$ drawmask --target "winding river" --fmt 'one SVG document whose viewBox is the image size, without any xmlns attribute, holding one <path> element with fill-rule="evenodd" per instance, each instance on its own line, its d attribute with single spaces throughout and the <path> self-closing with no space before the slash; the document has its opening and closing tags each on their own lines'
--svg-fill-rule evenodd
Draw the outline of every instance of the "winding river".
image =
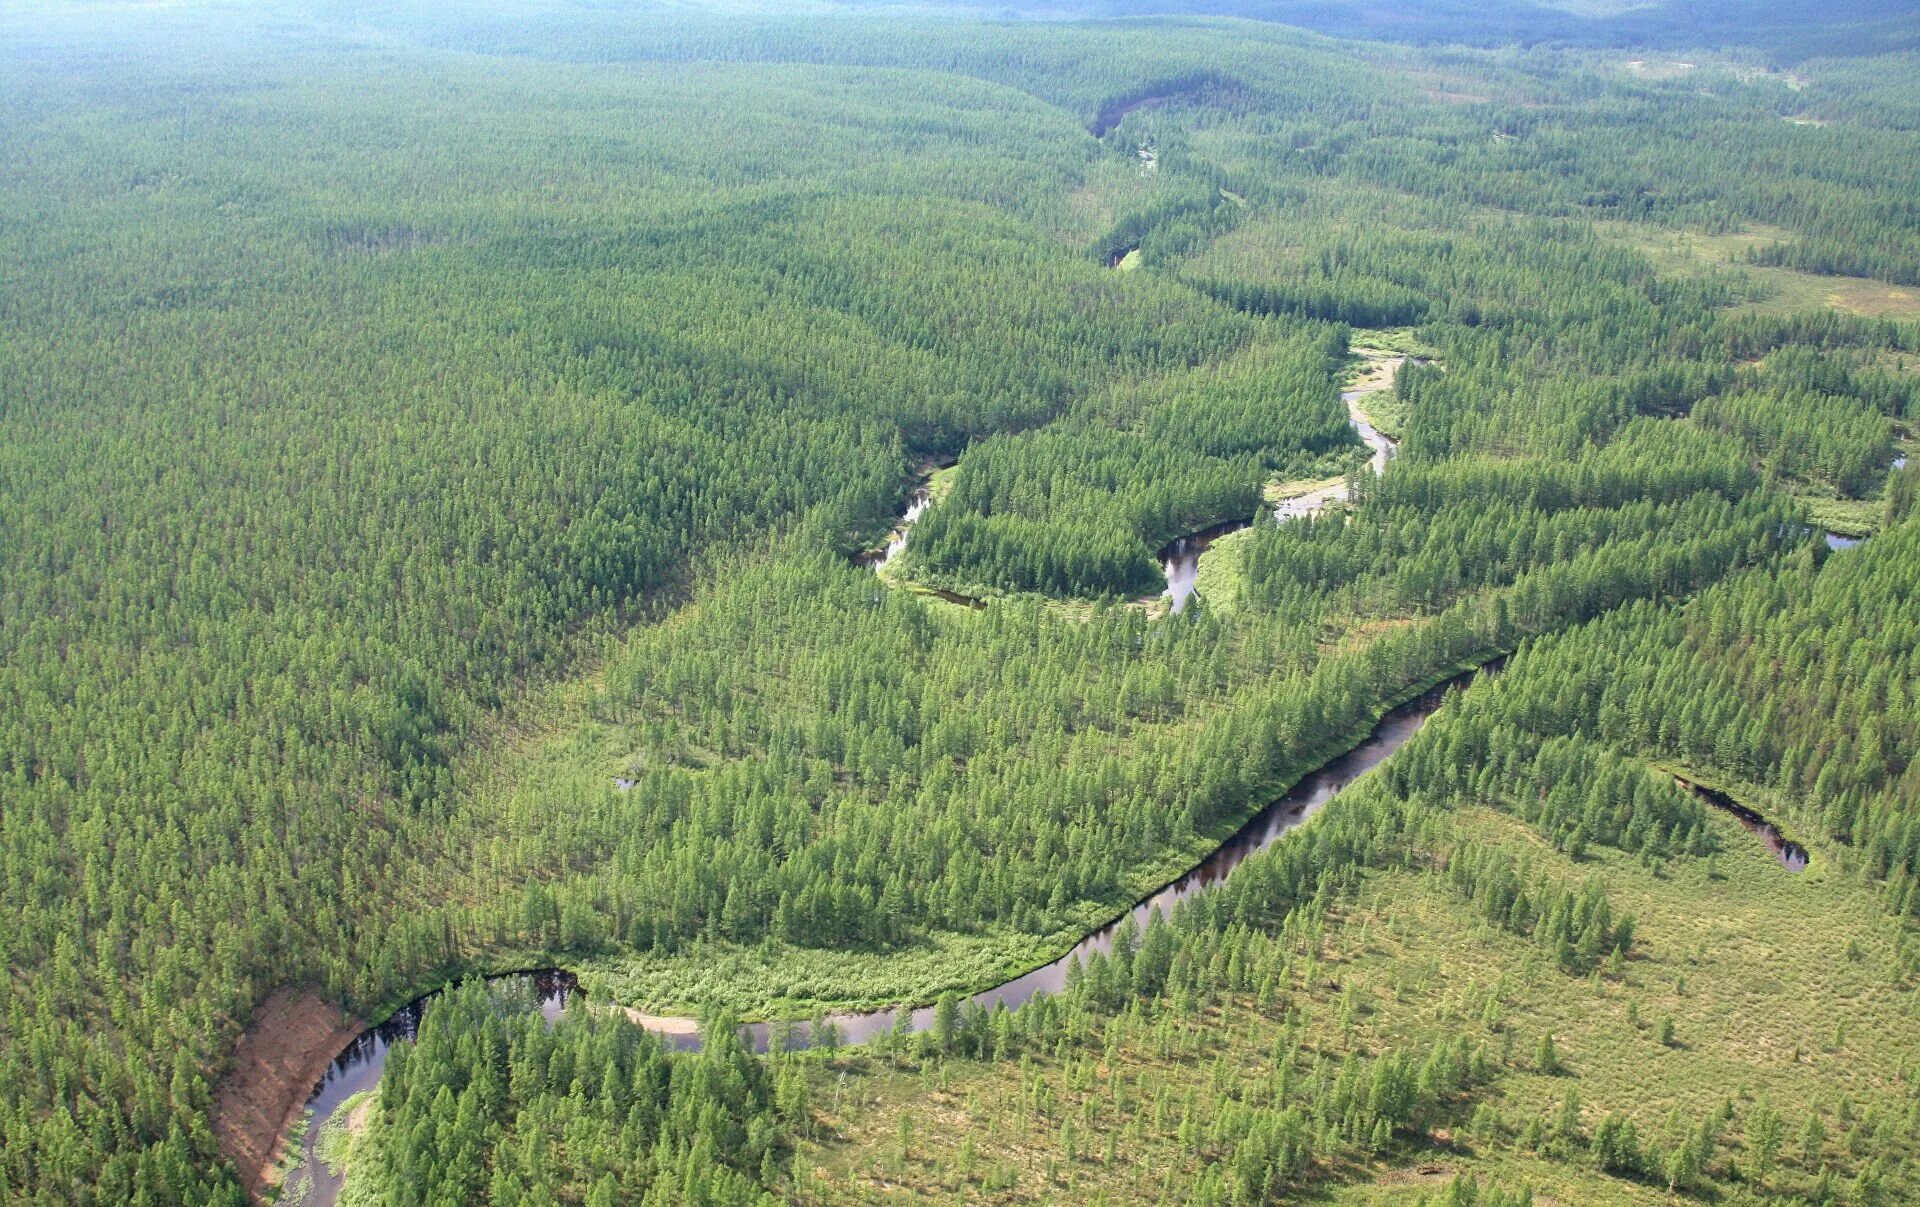
<svg viewBox="0 0 1920 1207">
<path fill-rule="evenodd" d="M 1249 526 L 1248 520 L 1228 521 L 1179 538 L 1158 553 L 1167 585 L 1162 597 L 1169 600 L 1169 612 L 1178 613 L 1190 602 L 1196 589 L 1199 558 L 1217 538 Z M 1376 475 L 1384 472 L 1398 445 L 1376 428 L 1358 402 L 1365 396 L 1391 388 L 1394 373 L 1408 357 L 1363 354 L 1372 366 L 1358 386 L 1339 395 L 1363 444 L 1372 452 L 1367 466 Z M 906 507 L 883 547 L 859 556 L 858 563 L 879 571 L 894 562 L 905 549 L 912 528 L 934 502 L 927 478 L 935 467 L 924 469 Z M 1282 522 L 1317 514 L 1335 502 L 1344 502 L 1351 496 L 1348 481 L 1344 479 L 1281 501 L 1275 508 L 1275 517 Z M 932 594 L 973 609 L 986 606 L 982 600 L 935 588 Z"/>
<path fill-rule="evenodd" d="M 299 1142 L 299 1161 L 283 1183 L 277 1202 L 293 1207 L 329 1207 L 337 1201 L 344 1177 L 329 1170 L 316 1151 L 322 1131 L 351 1096 L 378 1088 L 386 1057 L 393 1044 L 416 1037 L 426 1006 L 441 994 L 437 991 L 414 1000 L 352 1041 L 335 1059 L 306 1102 L 310 1122 Z M 558 1018 L 568 998 L 579 990 L 575 976 L 563 970 L 550 969 L 488 978 L 489 985 L 525 982 L 544 1017 L 551 1021 Z"/>
<path fill-rule="evenodd" d="M 1371 454 L 1367 466 L 1375 476 L 1384 472 L 1397 448 L 1397 442 L 1380 432 L 1359 404 L 1363 397 L 1391 388 L 1394 373 L 1407 358 L 1403 356 L 1367 356 L 1373 366 L 1356 387 L 1340 394 L 1351 424 Z M 1165 548 L 1160 555 L 1167 582 L 1166 593 L 1172 613 L 1182 611 L 1196 590 L 1199 558 L 1220 537 L 1248 526 L 1246 521 L 1231 521 L 1182 538 Z M 1337 502 L 1346 502 L 1350 497 L 1349 480 L 1344 477 L 1332 483 L 1282 500 L 1274 508 L 1275 519 L 1284 522 L 1315 515 Z"/>
<path fill-rule="evenodd" d="M 1391 388 L 1394 373 L 1407 357 L 1369 357 L 1374 365 L 1363 384 L 1341 394 L 1341 400 L 1346 407 L 1350 422 L 1363 442 L 1372 452 L 1367 466 L 1376 475 L 1384 473 L 1397 448 L 1397 442 L 1380 432 L 1359 404 L 1362 398 Z M 1344 478 L 1311 491 L 1282 500 L 1275 508 L 1275 517 L 1282 522 L 1304 518 L 1318 513 L 1333 503 L 1348 501 L 1351 493 L 1348 478 Z"/>
<path fill-rule="evenodd" d="M 1191 869 L 1085 937 L 1061 957 L 968 998 L 982 1009 L 1015 1008 L 1042 994 L 1056 994 L 1066 986 L 1070 967 L 1110 951 L 1118 931 L 1127 921 L 1143 930 L 1154 913 L 1163 915 L 1221 882 L 1242 862 L 1302 825 L 1346 787 L 1404 745 L 1439 708 L 1449 692 L 1483 673 L 1476 669 L 1387 712 L 1362 742 L 1301 779 L 1294 787 L 1262 809 Z M 354 1040 L 335 1060 L 307 1100 L 310 1123 L 300 1142 L 300 1161 L 288 1177 L 283 1201 L 325 1207 L 336 1202 L 342 1180 L 329 1172 L 315 1151 L 320 1135 L 348 1098 L 377 1086 L 391 1045 L 413 1037 L 435 993 L 420 997 Z M 832 1014 L 826 1020 L 842 1043 L 862 1043 L 899 1028 L 917 1033 L 933 1026 L 934 1007 L 921 1006 Z M 1176 612 L 1191 598 L 1199 556 L 1214 539 L 1246 525 L 1231 522 L 1179 540 L 1165 552 L 1169 593 Z M 1767 819 L 1717 791 L 1689 784 L 1702 798 L 1736 816 L 1793 871 L 1806 867 L 1806 850 L 1784 839 Z M 563 970 L 550 969 L 491 978 L 488 983 L 524 982 L 546 1018 L 554 1020 L 579 987 L 575 976 Z M 1370 423 L 1357 404 L 1360 398 L 1386 386 L 1380 384 L 1343 393 L 1352 423 L 1372 452 L 1372 472 L 1382 473 L 1396 446 Z M 756 1052 L 767 1052 L 777 1036 L 783 1045 L 805 1046 L 812 1041 L 812 1024 L 757 1022 L 742 1027 L 742 1035 Z M 882 567 L 904 550 L 908 530 L 931 503 L 931 493 L 923 482 L 883 550 L 865 560 Z M 697 1049 L 700 1037 L 684 1018 L 661 1018 L 627 1012 L 676 1049 Z M 1349 495 L 1344 481 L 1282 503 L 1277 514 L 1282 520 L 1309 515 Z"/>
<path fill-rule="evenodd" d="M 1361 743 L 1302 778 L 1294 787 L 1262 809 L 1191 869 L 1087 936 L 1055 960 L 967 998 L 987 1011 L 997 1007 L 1016 1008 L 1040 994 L 1056 994 L 1066 986 L 1069 966 L 1111 951 L 1116 934 L 1128 919 L 1143 930 L 1154 912 L 1166 915 L 1183 902 L 1217 885 L 1241 862 L 1305 823 L 1348 785 L 1402 747 L 1438 709 L 1448 694 L 1483 673 L 1477 670 L 1465 673 L 1386 713 Z M 312 1119 L 301 1142 L 300 1165 L 289 1175 L 284 1201 L 308 1207 L 326 1207 L 336 1201 L 342 1180 L 329 1173 L 315 1151 L 320 1132 L 350 1096 L 376 1087 L 392 1044 L 415 1036 L 425 1007 L 440 994 L 424 995 L 356 1039 L 335 1060 L 306 1103 Z M 933 1026 L 933 1006 L 831 1014 L 826 1017 L 842 1043 L 868 1042 L 901 1025 L 915 1033 Z M 565 970 L 552 969 L 487 978 L 490 984 L 531 981 L 536 1000 L 547 1019 L 557 1018 L 569 997 L 579 992 L 577 979 Z M 778 1031 L 784 1045 L 805 1046 L 811 1041 L 811 1024 L 755 1022 L 742 1027 L 742 1036 L 756 1052 L 768 1052 Z M 628 1014 L 676 1049 L 696 1050 L 700 1038 L 684 1018 L 658 1018 L 630 1010 Z M 305 1197 L 291 1198 L 292 1189 L 305 1182 Z"/>
<path fill-rule="evenodd" d="M 1379 431 L 1359 404 L 1360 398 L 1390 388 L 1394 372 L 1406 357 L 1368 357 L 1374 366 L 1360 385 L 1340 394 L 1351 424 L 1371 453 L 1367 466 L 1376 475 L 1383 473 L 1397 448 L 1397 443 Z M 1170 601 L 1170 612 L 1181 612 L 1196 591 L 1199 559 L 1217 538 L 1248 526 L 1246 521 L 1231 521 L 1179 539 L 1160 553 L 1167 584 L 1165 595 Z M 1336 502 L 1346 502 L 1350 496 L 1349 481 L 1345 478 L 1283 500 L 1275 506 L 1275 519 L 1284 523 L 1317 514 Z"/>
<path fill-rule="evenodd" d="M 969 997 L 968 1001 L 984 1009 L 1017 1008 L 1041 994 L 1056 994 L 1066 987 L 1070 967 L 1111 951 L 1116 935 L 1128 921 L 1143 932 L 1154 913 L 1166 916 L 1186 901 L 1218 885 L 1241 863 L 1308 821 L 1346 787 L 1404 745 L 1440 707 L 1450 692 L 1501 666 L 1502 660 L 1455 678 L 1386 713 L 1360 744 L 1316 769 L 1262 809 L 1191 869 L 1134 905 L 1129 911 L 1090 933 L 1059 958 Z M 388 1051 L 397 1042 L 412 1038 L 436 993 L 424 995 L 356 1039 L 336 1059 L 307 1102 L 312 1121 L 300 1145 L 301 1162 L 286 1182 L 289 1192 L 304 1183 L 305 1197 L 285 1201 L 321 1207 L 335 1203 L 342 1180 L 328 1172 L 314 1150 L 323 1128 L 350 1096 L 378 1085 Z M 922 1006 L 831 1014 L 826 1017 L 840 1043 L 864 1043 L 896 1029 L 919 1033 L 933 1027 L 934 1007 Z M 1681 783 L 1709 803 L 1729 813 L 1763 841 L 1789 871 L 1807 867 L 1807 851 L 1785 838 L 1769 820 L 1724 793 L 1682 779 Z M 565 970 L 549 969 L 488 978 L 488 984 L 525 983 L 546 1019 L 556 1019 L 569 999 L 580 992 L 576 978 Z M 741 1034 L 755 1052 L 768 1052 L 778 1034 L 782 1046 L 803 1047 L 811 1044 L 813 1024 L 756 1022 L 743 1026 Z M 677 1050 L 695 1050 L 701 1041 L 688 1019 L 627 1013 Z"/>
</svg>

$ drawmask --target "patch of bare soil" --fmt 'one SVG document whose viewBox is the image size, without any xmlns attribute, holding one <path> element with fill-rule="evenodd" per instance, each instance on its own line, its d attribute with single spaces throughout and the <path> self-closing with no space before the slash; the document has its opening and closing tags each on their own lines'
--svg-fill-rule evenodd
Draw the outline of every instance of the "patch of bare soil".
<svg viewBox="0 0 1920 1207">
<path fill-rule="evenodd" d="M 281 1142 L 334 1057 L 365 1028 L 312 990 L 276 990 L 259 1008 L 237 1047 L 230 1065 L 216 1089 L 211 1123 L 220 1148 L 237 1169 L 250 1196 L 261 1202 L 276 1178 Z"/>
<path fill-rule="evenodd" d="M 1425 1163 L 1416 1166 L 1390 1170 L 1379 1175 L 1376 1180 L 1380 1186 L 1402 1186 L 1411 1184 L 1415 1185 L 1434 1182 L 1449 1176 L 1452 1171 L 1447 1165 L 1436 1163 Z"/>
</svg>

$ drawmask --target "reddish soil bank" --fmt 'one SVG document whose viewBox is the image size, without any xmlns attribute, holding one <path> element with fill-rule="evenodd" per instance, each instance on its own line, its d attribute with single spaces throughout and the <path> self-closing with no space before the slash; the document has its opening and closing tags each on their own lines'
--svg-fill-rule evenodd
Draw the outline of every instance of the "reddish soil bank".
<svg viewBox="0 0 1920 1207">
<path fill-rule="evenodd" d="M 231 1064 L 216 1089 L 211 1124 L 222 1151 L 236 1167 L 249 1194 L 261 1202 L 273 1180 L 280 1143 L 332 1061 L 364 1027 L 311 990 L 282 990 L 275 991 L 260 1007 L 238 1045 Z"/>
</svg>

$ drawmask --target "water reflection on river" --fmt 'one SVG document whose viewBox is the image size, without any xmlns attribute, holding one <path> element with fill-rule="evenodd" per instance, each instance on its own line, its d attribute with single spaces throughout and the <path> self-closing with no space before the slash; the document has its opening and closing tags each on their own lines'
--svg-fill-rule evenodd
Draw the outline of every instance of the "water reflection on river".
<svg viewBox="0 0 1920 1207">
<path fill-rule="evenodd" d="M 972 996 L 970 1001 L 985 1009 L 1017 1007 L 1041 993 L 1055 994 L 1065 987 L 1069 965 L 1109 951 L 1125 920 L 1144 930 L 1154 912 L 1163 914 L 1223 880 L 1240 863 L 1307 821 L 1344 788 L 1410 739 L 1439 707 L 1448 691 L 1473 678 L 1473 671 L 1388 712 L 1361 744 L 1317 769 L 1264 808 L 1191 870 L 1139 903 L 1121 917 L 1091 933 L 1060 958 Z M 417 1033 L 422 1012 L 437 993 L 415 1001 L 354 1041 L 336 1060 L 308 1102 L 313 1121 L 302 1142 L 302 1163 L 288 1182 L 289 1191 L 303 1181 L 308 1189 L 300 1203 L 328 1207 L 338 1196 L 340 1183 L 318 1159 L 314 1148 L 324 1124 L 354 1093 L 376 1087 L 390 1046 Z M 828 1015 L 840 1042 L 867 1042 L 901 1025 L 915 1033 L 932 1027 L 933 1007 L 901 1008 Z M 576 978 L 562 970 L 489 978 L 489 985 L 524 988 L 548 1019 L 556 1019 L 568 998 L 579 991 Z M 756 1051 L 767 1052 L 778 1035 L 783 1046 L 806 1046 L 812 1038 L 810 1023 L 761 1023 L 743 1026 L 741 1035 Z M 698 1049 L 700 1036 L 688 1031 L 682 1018 L 647 1024 L 663 1042 L 682 1050 Z"/>
<path fill-rule="evenodd" d="M 1167 582 L 1165 596 L 1169 598 L 1171 612 L 1181 612 L 1195 593 L 1200 556 L 1220 537 L 1249 527 L 1247 521 L 1231 521 L 1179 539 L 1161 551 L 1160 557 Z"/>
<path fill-rule="evenodd" d="M 1266 806 L 1194 868 L 1138 904 L 1120 918 L 1091 933 L 1060 958 L 967 999 L 988 1011 L 1000 1006 L 1015 1008 L 1041 993 L 1055 994 L 1065 987 L 1069 966 L 1111 951 L 1115 935 L 1127 920 L 1143 931 L 1154 912 L 1165 915 L 1177 905 L 1219 883 L 1240 863 L 1307 821 L 1356 778 L 1378 765 L 1414 735 L 1438 708 L 1448 691 L 1474 677 L 1470 673 L 1387 713 L 1364 742 L 1302 779 L 1293 789 Z M 902 1020 L 897 1008 L 878 1011 L 829 1015 L 828 1019 L 843 1042 L 867 1042 L 894 1028 Z M 811 1030 L 809 1024 L 774 1025 L 756 1022 L 743 1029 L 757 1051 L 766 1051 L 776 1028 L 796 1047 L 808 1044 Z M 923 1031 L 932 1026 L 934 1009 L 930 1006 L 908 1010 L 905 1023 L 910 1031 Z M 695 1047 L 698 1037 L 680 1036 L 679 1046 Z"/>
<path fill-rule="evenodd" d="M 383 1022 L 360 1035 L 336 1058 L 306 1103 L 312 1119 L 300 1143 L 300 1161 L 285 1181 L 279 1202 L 304 1207 L 330 1207 L 338 1198 L 344 1178 L 329 1171 L 315 1150 L 325 1125 L 354 1094 L 377 1089 L 389 1049 L 396 1043 L 416 1037 L 425 1008 L 440 995 L 437 991 L 410 1002 Z M 558 1018 L 568 998 L 579 990 L 574 974 L 553 969 L 488 978 L 490 987 L 520 992 L 550 1021 Z"/>
<path fill-rule="evenodd" d="M 931 490 L 927 485 L 920 485 L 912 494 L 899 522 L 889 537 L 884 549 L 879 553 L 862 559 L 862 564 L 869 565 L 876 569 L 882 568 L 890 564 L 904 552 L 911 527 L 925 512 L 932 502 Z"/>
</svg>

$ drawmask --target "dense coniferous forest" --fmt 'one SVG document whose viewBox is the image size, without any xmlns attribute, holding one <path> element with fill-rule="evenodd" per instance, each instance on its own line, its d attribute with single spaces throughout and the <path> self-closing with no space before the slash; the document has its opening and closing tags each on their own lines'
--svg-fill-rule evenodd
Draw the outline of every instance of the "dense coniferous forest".
<svg viewBox="0 0 1920 1207">
<path fill-rule="evenodd" d="M 1263 1203 L 1307 1192 L 1352 1202 L 1902 1202 L 1919 1195 L 1920 982 L 1919 519 L 1920 231 L 1910 191 L 1920 152 L 1919 25 L 1870 6 L 1490 6 L 1102 5 L 1078 11 L 626 7 L 203 4 L 145 9 L 43 3 L 0 23 L 0 1072 L 0 1201 L 243 1204 L 284 1180 L 307 1126 L 353 1204 L 941 1201 Z M 1015 1011 L 965 1000 L 1060 955 L 1191 866 L 1405 700 L 1508 654 L 1311 821 Z M 353 1111 L 302 1122 L 305 1095 L 358 1026 L 447 983 Z M 928 1027 L 756 1056 L 734 1022 L 932 1005 Z M 485 973 L 564 966 L 588 987 L 553 1023 Z M 1198 595 L 1172 611 L 1162 551 L 1202 533 Z M 1810 858 L 1790 873 L 1715 800 L 1762 815 Z M 928 502 L 880 574 L 868 564 L 922 487 Z M 1395 441 L 1377 477 L 1356 416 Z"/>
<path fill-rule="evenodd" d="M 469 982 L 429 1010 L 416 1042 L 403 1047 L 385 1070 L 378 1096 L 379 1127 L 355 1143 L 352 1162 L 359 1171 L 349 1202 L 422 1204 L 476 1202 L 756 1204 L 781 1179 L 792 1127 L 806 1116 L 806 1086 L 796 1070 L 773 1071 L 741 1049 L 729 1026 L 716 1025 L 700 1054 L 674 1056 L 662 1042 L 622 1017 L 589 1011 L 580 1002 L 550 1025 L 525 1000 Z"/>
</svg>

